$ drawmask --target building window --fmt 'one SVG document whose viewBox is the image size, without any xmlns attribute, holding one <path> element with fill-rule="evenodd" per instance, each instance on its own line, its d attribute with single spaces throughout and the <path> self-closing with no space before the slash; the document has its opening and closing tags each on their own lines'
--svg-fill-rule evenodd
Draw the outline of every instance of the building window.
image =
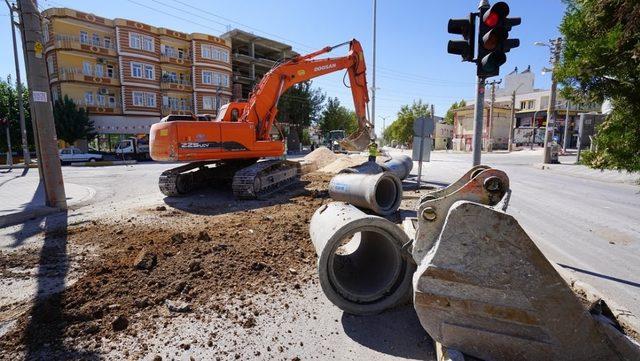
<svg viewBox="0 0 640 361">
<path fill-rule="evenodd" d="M 60 95 L 57 87 L 53 87 L 51 91 L 52 91 L 52 99 L 55 101 L 60 99 Z"/>
<path fill-rule="evenodd" d="M 55 72 L 54 64 L 52 55 L 51 57 L 50 55 L 48 58 L 47 56 L 47 64 L 49 75 L 54 74 Z"/>
<path fill-rule="evenodd" d="M 112 78 L 114 77 L 114 66 L 112 65 L 107 65 L 106 67 L 106 71 L 107 77 Z"/>
<path fill-rule="evenodd" d="M 202 74 L 202 82 L 205 84 L 213 84 L 213 72 L 211 71 L 203 71 Z"/>
<path fill-rule="evenodd" d="M 131 76 L 137 78 L 142 78 L 142 64 L 140 63 L 131 62 Z"/>
<path fill-rule="evenodd" d="M 135 91 L 133 92 L 132 93 L 132 102 L 134 106 L 136 106 L 140 107 L 144 106 L 144 93 L 142 92 Z"/>
<path fill-rule="evenodd" d="M 98 46 L 100 46 L 100 38 L 98 34 L 94 33 L 93 32 L 92 39 L 93 45 Z"/>
<path fill-rule="evenodd" d="M 103 65 L 101 64 L 96 64 L 95 67 L 95 76 L 98 77 L 102 78 L 104 75 L 103 71 L 104 69 Z"/>
<path fill-rule="evenodd" d="M 49 41 L 49 25 L 48 21 L 44 21 L 46 22 L 43 22 L 43 38 L 45 42 L 45 43 Z"/>
<path fill-rule="evenodd" d="M 93 103 L 93 92 L 87 91 L 84 96 L 85 104 L 88 105 L 92 105 Z"/>
<path fill-rule="evenodd" d="M 154 46 L 154 40 L 152 37 L 148 36 L 142 36 L 142 48 L 143 50 L 152 52 L 155 51 Z"/>
<path fill-rule="evenodd" d="M 156 95 L 155 93 L 145 92 L 144 95 L 145 105 L 148 107 L 152 108 L 156 107 Z"/>
<path fill-rule="evenodd" d="M 104 48 L 111 48 L 111 38 L 106 36 L 105 35 L 103 42 L 104 40 Z"/>
<path fill-rule="evenodd" d="M 208 59 L 212 59 L 212 46 L 210 45 L 202 44 L 201 47 L 201 53 L 202 57 Z"/>
<path fill-rule="evenodd" d="M 83 64 L 83 74 L 89 76 L 93 75 L 92 74 L 92 63 L 87 61 L 84 61 Z"/>
<path fill-rule="evenodd" d="M 214 97 L 212 96 L 204 96 L 203 99 L 203 109 L 206 110 L 213 110 L 214 108 Z"/>
<path fill-rule="evenodd" d="M 144 78 L 147 79 L 154 80 L 155 78 L 154 66 L 152 65 L 145 64 L 144 67 Z"/>
<path fill-rule="evenodd" d="M 229 62 L 229 54 L 228 50 L 218 47 L 206 44 L 202 44 L 201 49 L 202 57 L 206 59 L 215 60 L 225 62 Z"/>
<path fill-rule="evenodd" d="M 109 98 L 109 107 L 111 108 L 115 108 L 115 97 L 111 96 Z"/>
<path fill-rule="evenodd" d="M 105 106 L 105 96 L 101 94 L 97 94 L 96 98 L 97 102 L 97 105 L 101 106 Z"/>
<path fill-rule="evenodd" d="M 89 39 L 88 34 L 86 31 L 80 31 L 80 41 L 82 44 L 86 44 L 89 43 Z"/>
<path fill-rule="evenodd" d="M 130 32 L 129 35 L 129 46 L 132 48 L 137 49 L 141 49 L 142 47 L 142 35 L 137 33 Z"/>
</svg>

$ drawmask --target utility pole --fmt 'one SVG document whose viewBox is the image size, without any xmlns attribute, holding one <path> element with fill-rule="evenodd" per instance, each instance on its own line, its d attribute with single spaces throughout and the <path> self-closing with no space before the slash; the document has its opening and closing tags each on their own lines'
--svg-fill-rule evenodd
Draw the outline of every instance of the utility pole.
<svg viewBox="0 0 640 361">
<path fill-rule="evenodd" d="M 502 80 L 498 81 L 493 81 L 488 84 L 491 86 L 491 98 L 489 114 L 488 129 L 487 128 L 488 138 L 487 151 L 490 152 L 492 151 L 493 140 L 492 137 L 492 131 L 494 111 L 495 93 L 495 88 L 496 84 L 500 84 Z"/>
<path fill-rule="evenodd" d="M 551 144 L 553 137 L 553 133 L 555 125 L 555 108 L 557 84 L 555 77 L 555 70 L 560 56 L 562 44 L 562 38 L 558 38 L 550 41 L 551 51 L 551 81 L 552 81 L 551 85 L 548 109 L 547 112 L 547 120 L 545 129 L 543 163 L 547 164 L 550 163 L 551 148 Z"/>
<path fill-rule="evenodd" d="M 565 122 L 564 126 L 563 143 L 563 152 L 567 153 L 566 152 L 566 150 L 568 146 L 568 142 L 569 130 L 568 132 L 569 124 L 569 113 L 570 103 L 567 99 L 566 103 L 566 107 Z"/>
<path fill-rule="evenodd" d="M 44 49 L 42 42 L 42 27 L 40 14 L 35 6 L 33 0 L 17 0 L 24 51 L 30 100 L 32 112 L 31 116 L 35 121 L 38 146 L 40 153 L 39 162 L 44 185 L 47 206 L 63 209 L 67 208 L 65 189 L 58 152 L 56 135 L 46 62 L 43 55 Z"/>
<path fill-rule="evenodd" d="M 510 124 L 508 140 L 508 152 L 511 152 L 513 147 L 512 145 L 513 141 L 514 130 L 515 122 L 515 108 L 516 96 L 516 92 L 515 90 L 512 92 L 511 107 Z"/>
<path fill-rule="evenodd" d="M 371 104 L 371 117 L 373 126 L 375 127 L 375 114 L 376 84 L 376 20 L 377 4 L 377 0 L 373 0 L 373 45 L 372 68 L 372 86 L 371 91 L 372 89 Z"/>
<path fill-rule="evenodd" d="M 485 79 L 481 77 L 477 77 L 476 97 L 474 111 L 474 123 L 472 143 L 473 162 L 473 166 L 480 165 L 481 161 L 482 141 L 483 121 L 484 103 L 485 83 Z"/>
<path fill-rule="evenodd" d="M 23 153 L 23 160 L 26 167 L 31 161 L 28 147 L 27 134 L 25 120 L 23 98 L 23 92 L 18 56 L 14 17 L 14 7 L 6 0 L 5 0 L 10 12 L 10 19 L 12 35 L 14 59 L 16 74 L 16 88 L 18 95 L 19 121 L 21 132 L 21 137 Z"/>
</svg>

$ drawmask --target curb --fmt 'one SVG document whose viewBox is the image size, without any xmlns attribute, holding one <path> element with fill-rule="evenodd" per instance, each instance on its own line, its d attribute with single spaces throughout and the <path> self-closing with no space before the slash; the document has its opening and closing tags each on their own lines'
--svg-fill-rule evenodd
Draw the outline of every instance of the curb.
<svg viewBox="0 0 640 361">
<path fill-rule="evenodd" d="M 59 209 L 57 208 L 43 206 L 32 210 L 18 212 L 5 215 L 0 215 L 0 228 L 3 228 L 17 224 L 22 223 L 31 219 L 42 217 L 59 211 Z"/>
<path fill-rule="evenodd" d="M 126 165 L 135 164 L 138 162 L 135 160 L 127 160 L 125 161 L 107 161 L 85 162 L 79 162 L 71 163 L 70 166 L 77 167 L 100 167 L 105 166 Z"/>
<path fill-rule="evenodd" d="M 15 164 L 11 166 L 5 165 L 0 165 L 0 169 L 4 170 L 5 169 L 15 169 L 34 168 L 38 168 L 38 167 L 37 163 L 32 163 L 26 166 L 23 164 Z"/>
</svg>

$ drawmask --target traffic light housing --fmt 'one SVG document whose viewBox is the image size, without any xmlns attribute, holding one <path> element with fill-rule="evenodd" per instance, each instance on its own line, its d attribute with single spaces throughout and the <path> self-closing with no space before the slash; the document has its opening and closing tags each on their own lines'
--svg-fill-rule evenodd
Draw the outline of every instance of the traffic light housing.
<svg viewBox="0 0 640 361">
<path fill-rule="evenodd" d="M 490 7 L 481 7 L 479 17 L 480 19 L 478 39 L 477 73 L 479 77 L 485 78 L 499 75 L 499 69 L 506 61 L 506 53 L 519 46 L 519 39 L 509 39 L 509 32 L 513 26 L 518 26 L 521 22 L 521 18 L 508 18 L 509 11 L 509 7 L 507 3 L 501 1 L 496 3 Z"/>
<path fill-rule="evenodd" d="M 460 55 L 464 61 L 472 62 L 475 54 L 475 16 L 472 12 L 467 19 L 449 19 L 448 26 L 448 32 L 451 34 L 457 34 L 462 35 L 464 40 L 449 40 L 447 48 L 447 53 Z"/>
</svg>

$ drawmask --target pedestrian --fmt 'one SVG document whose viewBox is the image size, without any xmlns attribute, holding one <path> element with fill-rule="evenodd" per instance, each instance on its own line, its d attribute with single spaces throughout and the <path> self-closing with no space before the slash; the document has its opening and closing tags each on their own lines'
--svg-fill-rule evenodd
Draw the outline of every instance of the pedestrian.
<svg viewBox="0 0 640 361">
<path fill-rule="evenodd" d="M 371 162 L 375 162 L 378 154 L 378 146 L 376 142 L 372 138 L 371 142 L 368 147 L 369 154 L 368 161 Z"/>
</svg>

